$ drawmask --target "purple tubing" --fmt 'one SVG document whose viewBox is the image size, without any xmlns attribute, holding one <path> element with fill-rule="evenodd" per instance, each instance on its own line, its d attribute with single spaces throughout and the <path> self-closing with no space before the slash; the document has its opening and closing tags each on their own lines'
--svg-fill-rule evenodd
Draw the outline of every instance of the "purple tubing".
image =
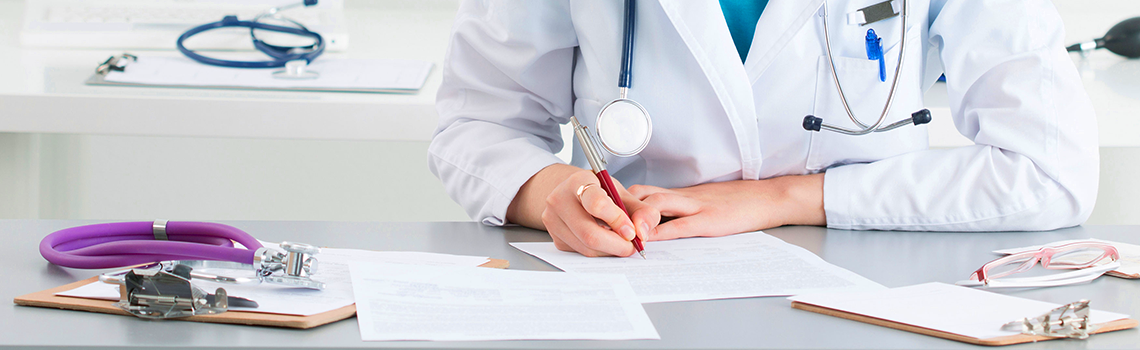
<svg viewBox="0 0 1140 350">
<path fill-rule="evenodd" d="M 167 223 L 166 230 L 169 241 L 159 241 L 154 239 L 153 222 L 131 222 L 98 224 L 67 228 L 50 234 L 42 240 L 39 247 L 41 255 L 50 262 L 57 265 L 74 268 L 93 269 L 124 267 L 167 260 L 218 260 L 252 264 L 254 252 L 262 246 L 256 239 L 239 229 L 227 225 L 202 222 L 172 222 Z M 234 248 L 232 241 L 236 241 L 249 249 Z"/>
</svg>

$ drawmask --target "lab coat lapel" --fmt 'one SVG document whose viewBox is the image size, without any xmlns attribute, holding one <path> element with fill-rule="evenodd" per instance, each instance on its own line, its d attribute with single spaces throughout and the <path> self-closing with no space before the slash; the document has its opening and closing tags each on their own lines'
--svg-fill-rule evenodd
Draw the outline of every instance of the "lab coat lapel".
<svg viewBox="0 0 1140 350">
<path fill-rule="evenodd" d="M 755 106 L 750 82 L 734 46 L 721 10 L 717 2 L 682 0 L 660 0 L 662 7 L 684 42 L 698 63 L 713 89 L 727 115 L 738 143 L 741 154 L 743 179 L 758 179 L 761 159 L 756 117 Z"/>
<path fill-rule="evenodd" d="M 812 0 L 808 1 L 796 0 L 770 0 L 758 22 L 745 67 L 748 74 L 750 86 L 756 82 L 762 74 L 775 59 L 778 54 L 791 40 L 809 19 L 818 14 L 824 0 Z"/>
</svg>

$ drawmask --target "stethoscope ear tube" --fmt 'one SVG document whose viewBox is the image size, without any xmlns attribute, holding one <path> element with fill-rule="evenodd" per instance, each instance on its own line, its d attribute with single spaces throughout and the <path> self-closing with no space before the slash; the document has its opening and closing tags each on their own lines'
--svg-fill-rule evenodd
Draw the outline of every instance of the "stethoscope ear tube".
<svg viewBox="0 0 1140 350">
<path fill-rule="evenodd" d="M 907 0 L 895 0 L 902 1 L 901 12 L 901 32 L 898 57 L 893 79 L 888 96 L 880 116 L 874 124 L 869 125 L 864 123 L 855 116 L 847 100 L 839 79 L 831 50 L 826 0 L 823 4 L 823 22 L 825 45 L 831 75 L 840 98 L 841 103 L 850 119 L 859 129 L 849 129 L 824 123 L 822 118 L 811 115 L 804 117 L 803 128 L 808 131 L 818 131 L 825 130 L 853 136 L 865 135 L 871 133 L 888 131 L 908 124 L 919 125 L 927 123 L 931 120 L 930 112 L 925 109 L 912 113 L 911 117 L 900 120 L 885 126 L 883 124 L 891 108 L 901 76 L 901 69 L 903 65 L 907 46 L 907 20 L 909 16 L 907 5 Z"/>
<path fill-rule="evenodd" d="M 900 120 L 888 125 L 877 128 L 874 132 L 883 132 L 892 130 L 909 124 L 917 126 L 928 123 L 932 121 L 932 116 L 929 110 L 924 108 L 911 114 L 911 117 Z M 821 131 L 821 129 L 825 129 L 829 131 L 846 134 L 845 129 L 839 129 L 823 123 L 823 119 L 813 115 L 809 115 L 804 117 L 803 126 L 806 131 Z"/>
</svg>

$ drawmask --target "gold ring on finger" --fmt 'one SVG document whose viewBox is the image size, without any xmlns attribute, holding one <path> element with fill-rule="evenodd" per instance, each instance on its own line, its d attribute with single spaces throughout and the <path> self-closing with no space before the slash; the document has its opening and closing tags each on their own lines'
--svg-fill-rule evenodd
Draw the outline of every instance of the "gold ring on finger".
<svg viewBox="0 0 1140 350">
<path fill-rule="evenodd" d="M 591 186 L 598 185 L 595 183 L 588 183 L 583 185 L 582 185 L 577 189 L 576 194 L 576 195 L 579 200 L 579 202 L 582 202 L 582 196 L 585 190 Z"/>
</svg>

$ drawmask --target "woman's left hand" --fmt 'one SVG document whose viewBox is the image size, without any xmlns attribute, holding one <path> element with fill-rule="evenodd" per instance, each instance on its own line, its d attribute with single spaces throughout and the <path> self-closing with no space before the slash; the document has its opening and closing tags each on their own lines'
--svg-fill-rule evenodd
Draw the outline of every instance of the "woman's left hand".
<svg viewBox="0 0 1140 350">
<path fill-rule="evenodd" d="M 713 237 L 760 230 L 786 225 L 827 225 L 823 205 L 823 174 L 797 176 L 786 176 L 761 180 L 742 180 L 704 184 L 686 188 L 668 189 L 654 186 L 636 185 L 629 187 L 629 192 L 650 206 L 657 208 L 663 218 L 670 217 L 675 218 L 651 228 L 647 237 L 650 241 L 702 236 Z"/>
</svg>

